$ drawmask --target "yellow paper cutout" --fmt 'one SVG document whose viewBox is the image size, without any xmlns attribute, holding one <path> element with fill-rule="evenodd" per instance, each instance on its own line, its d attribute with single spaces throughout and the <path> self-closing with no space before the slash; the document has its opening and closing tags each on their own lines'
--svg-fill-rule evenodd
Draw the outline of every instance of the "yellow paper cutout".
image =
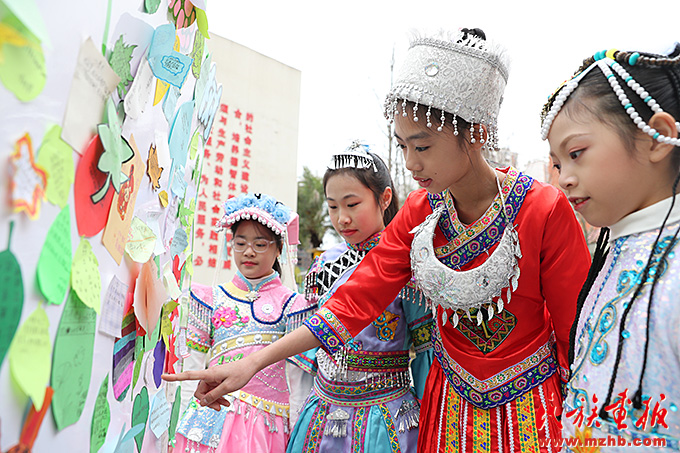
<svg viewBox="0 0 680 453">
<path fill-rule="evenodd" d="M 167 207 L 168 203 L 168 195 L 166 191 L 160 191 L 158 197 L 159 197 L 159 201 L 163 208 Z"/>
<path fill-rule="evenodd" d="M 147 174 L 151 181 L 153 189 L 160 189 L 160 184 L 159 182 L 163 169 L 164 168 L 159 166 L 156 146 L 152 143 L 149 149 L 149 158 L 147 162 Z"/>
<path fill-rule="evenodd" d="M 86 305 L 94 309 L 97 314 L 100 314 L 101 296 L 101 278 L 98 266 L 98 261 L 92 249 L 91 245 L 87 239 L 81 238 L 73 260 L 71 276 L 71 284 L 81 301 Z"/>
<path fill-rule="evenodd" d="M 165 96 L 169 88 L 170 84 L 159 79 L 157 79 L 156 83 L 156 87 L 153 105 L 157 105 Z M 179 52 L 180 46 L 179 38 L 176 34 L 175 38 L 175 42 L 173 48 L 175 51 Z"/>
<path fill-rule="evenodd" d="M 44 402 L 45 389 L 49 381 L 51 365 L 51 358 L 52 348 L 49 331 L 49 321 L 47 315 L 42 307 L 37 307 L 19 328 L 13 340 L 9 350 L 10 371 L 15 383 L 32 400 L 36 410 L 40 411 Z"/>
<path fill-rule="evenodd" d="M 30 135 L 27 132 L 23 137 L 18 140 L 15 145 L 15 151 L 10 157 L 10 162 L 12 178 L 10 185 L 15 212 L 25 211 L 30 218 L 35 221 L 39 216 L 41 203 L 40 202 L 44 196 L 47 182 L 47 176 L 45 170 L 35 162 L 33 149 Z"/>
</svg>

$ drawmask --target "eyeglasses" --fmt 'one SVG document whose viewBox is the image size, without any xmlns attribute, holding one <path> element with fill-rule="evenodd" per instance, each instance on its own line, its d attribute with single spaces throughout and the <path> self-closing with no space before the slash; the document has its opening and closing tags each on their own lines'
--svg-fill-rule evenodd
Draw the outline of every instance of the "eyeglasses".
<svg viewBox="0 0 680 453">
<path fill-rule="evenodd" d="M 262 239 L 257 239 L 251 242 L 241 238 L 236 238 L 231 241 L 231 246 L 234 251 L 241 253 L 245 251 L 249 246 L 257 253 L 265 253 L 268 249 L 270 245 L 277 241 Z"/>
</svg>

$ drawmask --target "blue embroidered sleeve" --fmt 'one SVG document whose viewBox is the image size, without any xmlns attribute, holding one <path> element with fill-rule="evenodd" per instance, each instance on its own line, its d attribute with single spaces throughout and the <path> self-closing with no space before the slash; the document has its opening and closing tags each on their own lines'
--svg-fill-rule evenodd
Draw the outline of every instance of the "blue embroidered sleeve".
<svg viewBox="0 0 680 453">
<path fill-rule="evenodd" d="M 321 346 L 331 355 L 338 351 L 344 345 L 351 341 L 352 338 L 345 326 L 339 320 L 329 309 L 322 307 L 311 317 L 304 321 L 304 325 L 314 334 L 321 343 Z"/>
<path fill-rule="evenodd" d="M 426 304 L 426 300 L 420 291 L 419 292 L 410 281 L 400 293 L 404 310 L 407 320 L 409 333 L 410 343 L 407 347 L 412 345 L 415 352 L 416 356 L 411 362 L 410 366 L 417 398 L 422 399 L 424 391 L 426 379 L 434 359 L 432 336 L 433 319 L 431 313 Z"/>
</svg>

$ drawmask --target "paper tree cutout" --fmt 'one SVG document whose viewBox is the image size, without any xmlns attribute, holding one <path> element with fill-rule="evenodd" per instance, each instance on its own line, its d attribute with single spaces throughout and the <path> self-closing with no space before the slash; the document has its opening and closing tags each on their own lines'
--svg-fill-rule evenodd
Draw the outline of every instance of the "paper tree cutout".
<svg viewBox="0 0 680 453">
<path fill-rule="evenodd" d="M 30 135 L 27 132 L 23 137 L 18 140 L 15 145 L 15 151 L 10 157 L 10 164 L 12 179 L 10 185 L 15 213 L 24 210 L 33 221 L 39 216 L 40 206 L 40 200 L 44 197 L 46 188 L 47 176 L 43 168 L 36 163 Z"/>
<path fill-rule="evenodd" d="M 156 146 L 152 144 L 149 149 L 149 158 L 147 164 L 147 174 L 151 180 L 152 186 L 155 190 L 160 188 L 160 180 L 163 169 L 164 168 L 159 166 Z"/>
<path fill-rule="evenodd" d="M 132 58 L 132 54 L 137 45 L 126 45 L 123 39 L 123 35 L 120 35 L 119 39 L 115 43 L 114 47 L 109 56 L 109 62 L 112 68 L 121 79 L 117 87 L 118 96 L 122 99 L 123 98 L 128 87 L 133 82 L 133 76 L 130 69 L 130 63 Z"/>
<path fill-rule="evenodd" d="M 193 4 L 188 0 L 169 0 L 168 4 L 168 8 L 175 22 L 177 29 L 185 28 L 193 24 L 196 19 L 196 12 Z"/>
<path fill-rule="evenodd" d="M 101 201 L 107 193 L 110 183 L 113 184 L 115 191 L 119 193 L 121 184 L 127 181 L 127 175 L 121 170 L 122 164 L 128 161 L 134 157 L 134 152 L 128 143 L 121 135 L 121 124 L 114 103 L 110 97 L 107 101 L 107 122 L 98 126 L 99 136 L 104 148 L 104 152 L 101 156 L 97 166 L 99 170 L 108 175 L 102 188 L 90 196 L 94 203 Z"/>
</svg>

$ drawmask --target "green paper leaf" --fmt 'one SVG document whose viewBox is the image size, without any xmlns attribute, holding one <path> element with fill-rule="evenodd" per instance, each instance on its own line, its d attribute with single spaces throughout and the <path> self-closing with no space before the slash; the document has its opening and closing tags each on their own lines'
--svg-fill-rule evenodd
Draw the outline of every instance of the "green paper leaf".
<svg viewBox="0 0 680 453">
<path fill-rule="evenodd" d="M 96 313 L 100 313 L 101 297 L 101 279 L 97 259 L 88 240 L 82 237 L 80 243 L 77 249 L 73 260 L 71 276 L 71 283 L 80 300 L 86 305 L 94 309 Z"/>
<path fill-rule="evenodd" d="M 203 58 L 204 51 L 205 47 L 205 38 L 202 33 L 198 30 L 196 30 L 194 38 L 193 48 L 189 56 L 193 59 L 192 68 L 192 73 L 197 80 L 200 75 Z"/>
<path fill-rule="evenodd" d="M 25 45 L 17 46 L 7 43 L 0 44 L 1 47 L 0 52 L 3 58 L 0 61 L 0 79 L 7 89 L 13 93 L 20 101 L 27 102 L 36 98 L 42 91 L 46 82 L 46 71 L 45 58 L 42 49 L 39 44 L 31 42 Z"/>
<path fill-rule="evenodd" d="M 60 126 L 54 125 L 49 129 L 44 138 L 38 152 L 37 164 L 45 169 L 47 173 L 46 198 L 50 202 L 62 208 L 67 204 L 70 191 L 75 178 L 75 167 L 73 159 L 73 151 L 71 147 L 61 139 L 61 134 L 62 130 Z"/>
<path fill-rule="evenodd" d="M 181 404 L 181 386 L 177 386 L 175 394 L 175 398 L 173 404 L 170 422 L 170 424 L 168 431 L 169 440 L 172 444 L 175 438 L 177 424 L 179 419 L 179 415 Z"/>
<path fill-rule="evenodd" d="M 145 9 L 146 13 L 152 14 L 156 12 L 160 4 L 160 0 L 145 0 Z"/>
<path fill-rule="evenodd" d="M 72 261 L 71 247 L 70 211 L 68 205 L 63 208 L 50 227 L 43 245 L 37 267 L 37 279 L 39 287 L 46 300 L 50 303 L 59 305 L 63 303 L 69 287 Z"/>
<path fill-rule="evenodd" d="M 206 39 L 210 39 L 208 32 L 208 22 L 206 14 L 204 10 L 195 7 L 197 26 L 198 24 L 198 29 L 201 33 Z"/>
<path fill-rule="evenodd" d="M 90 450 L 90 453 L 97 453 L 105 442 L 110 422 L 111 414 L 107 397 L 108 391 L 108 374 L 107 374 L 100 387 L 98 395 L 96 399 L 93 414 L 91 425 Z"/>
<path fill-rule="evenodd" d="M 19 324 L 21 317 L 24 299 L 23 284 L 21 269 L 19 264 L 15 257 L 9 249 L 14 223 L 10 221 L 9 231 L 8 248 L 0 253 L 0 366 L 1 366 Z"/>
<path fill-rule="evenodd" d="M 75 291 L 71 291 L 64 307 L 55 340 L 52 367 L 51 385 L 54 390 L 54 394 L 52 402 L 52 412 L 58 431 L 78 421 L 84 408 L 88 393 L 92 367 L 96 326 L 96 314 L 94 310 L 81 302 Z"/>
<path fill-rule="evenodd" d="M 133 373 L 132 384 L 132 388 L 135 388 L 140 373 L 141 367 L 143 361 L 144 345 L 144 336 L 135 336 L 135 354 L 134 352 L 135 363 Z"/>
<path fill-rule="evenodd" d="M 132 413 L 131 425 L 134 426 L 141 424 L 146 428 L 149 412 L 149 399 L 147 387 L 142 387 L 141 391 L 134 399 Z M 134 436 L 138 451 L 141 451 L 142 442 L 144 437 L 145 429 L 141 431 L 141 432 Z"/>
<path fill-rule="evenodd" d="M 15 383 L 26 395 L 30 397 L 37 411 L 41 411 L 44 400 L 45 389 L 49 381 L 51 362 L 51 352 L 52 348 L 49 331 L 49 321 L 47 315 L 42 307 L 37 307 L 24 322 L 18 330 L 10 346 L 9 355 L 10 372 Z"/>
<path fill-rule="evenodd" d="M 122 130 L 120 121 L 118 117 L 116 108 L 111 97 L 109 97 L 106 106 L 106 123 L 98 125 L 98 131 L 104 150 L 98 162 L 97 167 L 101 172 L 107 175 L 105 182 L 101 189 L 90 196 L 93 202 L 98 203 L 108 191 L 109 184 L 113 184 L 115 191 L 119 193 L 121 184 L 127 181 L 127 175 L 121 170 L 122 164 L 130 160 L 134 157 L 134 152 L 126 140 L 121 135 Z"/>
<path fill-rule="evenodd" d="M 132 59 L 132 54 L 137 45 L 126 45 L 121 34 L 115 44 L 109 56 L 108 60 L 113 70 L 121 79 L 117 87 L 118 96 L 122 99 L 125 95 L 134 78 L 130 69 L 130 63 Z"/>
</svg>

